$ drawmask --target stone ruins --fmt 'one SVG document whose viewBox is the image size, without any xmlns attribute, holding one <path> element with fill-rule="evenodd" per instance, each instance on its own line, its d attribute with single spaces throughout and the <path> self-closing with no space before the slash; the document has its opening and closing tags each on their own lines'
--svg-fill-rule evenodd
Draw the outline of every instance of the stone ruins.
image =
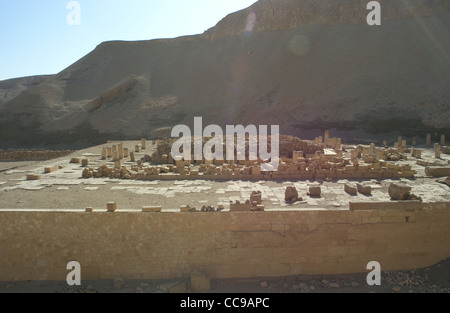
<svg viewBox="0 0 450 313">
<path fill-rule="evenodd" d="M 310 180 L 355 179 L 410 178 L 417 174 L 409 165 L 399 164 L 398 161 L 414 158 L 419 163 L 421 159 L 421 150 L 414 147 L 407 147 L 406 141 L 400 137 L 393 147 L 376 147 L 374 143 L 368 146 L 358 145 L 354 147 L 343 145 L 341 138 L 330 138 L 327 131 L 324 138 L 320 136 L 313 141 L 304 141 L 294 137 L 286 136 L 282 137 L 280 145 L 281 162 L 278 171 L 268 172 L 262 172 L 259 167 L 263 160 L 253 161 L 246 160 L 240 161 L 207 160 L 199 161 L 174 161 L 170 152 L 171 140 L 155 140 L 151 143 L 157 146 L 156 150 L 151 156 L 147 155 L 136 161 L 136 154 L 147 149 L 146 141 L 142 140 L 141 145 L 137 145 L 133 148 L 126 148 L 121 144 L 103 148 L 101 153 L 104 164 L 96 168 L 91 168 L 81 160 L 72 160 L 76 162 L 81 162 L 84 167 L 83 178 L 99 177 L 107 177 L 119 179 L 146 180 L 204 179 L 217 180 L 280 180 L 287 179 Z M 441 152 L 448 152 L 448 147 L 435 144 L 436 158 L 439 159 Z M 361 193 L 370 194 L 370 190 L 359 185 L 358 189 Z M 314 189 L 313 194 L 321 195 L 318 191 Z M 431 164 L 422 164 L 428 166 Z"/>
<path fill-rule="evenodd" d="M 1 175 L 0 190 L 3 202 L 18 209 L 3 208 L 2 228 L 14 243 L 5 243 L 2 251 L 9 249 L 10 259 L 3 259 L 1 280 L 61 279 L 61 269 L 65 269 L 66 259 L 73 259 L 72 252 L 61 254 L 59 248 L 67 244 L 67 231 L 74 239 L 71 243 L 81 264 L 89 264 L 94 270 L 84 272 L 86 279 L 110 279 L 114 273 L 131 273 L 132 277 L 143 277 L 157 279 L 187 275 L 199 265 L 206 265 L 210 278 L 232 278 L 295 275 L 299 273 L 318 274 L 354 273 L 363 269 L 368 260 L 379 259 L 386 268 L 397 269 L 426 267 L 448 257 L 450 209 L 448 188 L 450 181 L 450 152 L 448 147 L 432 141 L 446 139 L 430 135 L 430 144 L 426 145 L 426 138 L 407 139 L 400 137 L 380 145 L 346 144 L 325 132 L 324 136 L 309 141 L 285 135 L 280 137 L 280 165 L 277 172 L 261 172 L 261 161 L 174 161 L 170 153 L 172 139 L 112 142 L 74 152 L 70 156 L 17 168 L 15 163 L 6 164 Z M 131 242 L 140 249 L 138 254 L 132 254 L 117 259 L 116 249 L 127 251 Z M 115 249 L 102 249 L 106 233 Z M 35 268 L 32 273 L 20 271 L 16 268 Z M 36 268 L 35 263 L 42 260 L 48 265 Z M 114 264 L 105 264 L 104 259 L 114 260 Z M 41 241 L 50 243 L 42 248 Z M 42 233 L 42 228 L 53 230 Z"/>
<path fill-rule="evenodd" d="M 90 167 L 86 158 L 72 158 L 71 163 L 80 163 L 83 168 L 82 178 L 104 178 L 141 181 L 184 180 L 239 181 L 243 180 L 256 181 L 280 181 L 284 180 L 328 182 L 345 179 L 365 181 L 373 179 L 413 179 L 417 171 L 412 169 L 411 161 L 425 168 L 426 175 L 434 177 L 450 176 L 450 168 L 447 161 L 441 160 L 441 153 L 450 154 L 450 149 L 445 145 L 445 136 L 441 136 L 441 142 L 434 145 L 434 161 L 422 160 L 422 150 L 417 148 L 417 137 L 412 140 L 413 145 L 408 146 L 406 140 L 401 137 L 390 148 L 385 140 L 383 147 L 378 147 L 374 144 L 366 145 L 345 145 L 340 138 L 331 138 L 327 130 L 323 137 L 318 137 L 313 140 L 303 140 L 290 136 L 280 136 L 280 165 L 277 172 L 261 172 L 260 167 L 263 161 L 237 160 L 233 161 L 213 160 L 194 161 L 194 157 L 187 161 L 175 161 L 170 154 L 172 139 L 153 140 L 148 145 L 146 139 L 142 139 L 141 144 L 126 148 L 122 143 L 103 147 L 101 153 L 101 166 Z M 230 201 L 230 211 L 264 211 L 260 191 L 254 191 L 245 203 Z M 416 200 L 421 202 L 421 198 L 410 193 L 411 188 L 393 183 L 389 188 L 389 195 L 392 201 Z M 362 195 L 372 197 L 372 187 L 364 182 L 352 183 L 344 184 L 344 192 L 352 196 Z M 293 186 L 288 186 L 285 191 L 285 203 L 303 202 L 303 198 Z M 322 198 L 322 187 L 314 184 L 307 188 L 307 195 L 312 198 Z M 180 209 L 184 212 L 194 212 L 198 210 L 187 206 Z M 214 207 L 204 206 L 202 212 L 215 212 Z M 158 208 L 144 208 L 143 212 L 160 212 Z M 426 137 L 427 145 L 431 146 L 431 134 Z M 29 176 L 30 180 L 40 178 Z M 137 159 L 138 154 L 145 155 Z"/>
</svg>

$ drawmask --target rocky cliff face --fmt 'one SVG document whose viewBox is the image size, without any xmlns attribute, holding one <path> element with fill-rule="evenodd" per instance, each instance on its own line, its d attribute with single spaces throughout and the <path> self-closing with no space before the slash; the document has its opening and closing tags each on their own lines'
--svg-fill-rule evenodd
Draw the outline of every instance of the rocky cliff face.
<svg viewBox="0 0 450 313">
<path fill-rule="evenodd" d="M 316 24 L 321 25 L 364 24 L 369 12 L 366 8 L 370 0 L 261 0 L 246 9 L 227 16 L 214 27 L 204 34 L 211 39 L 233 36 L 247 32 L 270 30 L 283 30 Z M 379 0 L 382 10 L 382 20 L 386 21 L 431 16 L 450 12 L 450 2 L 446 0 L 404 0 L 400 1 L 384 0 Z"/>
<path fill-rule="evenodd" d="M 133 42 L 109 42 L 101 44 L 92 52 L 65 70 L 24 91 L 0 105 L 0 144 L 7 145 L 18 143 L 24 145 L 74 143 L 100 143 L 109 139 L 133 139 L 149 136 L 154 130 L 169 129 L 178 124 L 192 125 L 195 116 L 203 117 L 204 125 L 279 125 L 282 133 L 296 135 L 306 139 L 319 134 L 326 128 L 335 128 L 351 137 L 370 135 L 386 138 L 386 132 L 397 131 L 406 136 L 420 135 L 429 131 L 446 132 L 450 127 L 450 2 L 445 0 L 421 0 L 381 1 L 383 21 L 381 26 L 367 26 L 367 1 L 353 0 L 265 0 L 227 17 L 203 35 L 164 40 Z"/>
</svg>

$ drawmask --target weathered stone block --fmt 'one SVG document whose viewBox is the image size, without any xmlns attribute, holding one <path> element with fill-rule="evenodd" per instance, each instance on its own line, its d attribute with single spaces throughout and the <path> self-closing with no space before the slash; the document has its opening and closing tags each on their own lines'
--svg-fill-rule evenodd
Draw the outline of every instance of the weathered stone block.
<svg viewBox="0 0 450 313">
<path fill-rule="evenodd" d="M 252 194 L 250 196 L 250 203 L 257 203 L 258 205 L 262 203 L 262 193 L 259 191 L 255 191 L 257 192 L 252 192 Z"/>
<path fill-rule="evenodd" d="M 49 167 L 47 167 L 44 169 L 45 173 L 51 173 L 56 171 L 59 170 L 59 166 L 55 165 L 57 166 Z"/>
<path fill-rule="evenodd" d="M 120 145 L 119 143 L 118 150 L 118 157 L 121 161 L 124 157 L 124 150 L 122 142 Z"/>
<path fill-rule="evenodd" d="M 114 202 L 108 202 L 107 205 L 107 211 L 110 212 L 115 212 L 117 208 L 116 203 Z"/>
<path fill-rule="evenodd" d="M 426 167 L 425 170 L 426 175 L 428 176 L 437 177 L 441 177 L 450 176 L 450 167 Z"/>
<path fill-rule="evenodd" d="M 108 159 L 107 158 L 107 149 L 108 148 L 104 147 L 102 149 L 102 160 Z"/>
<path fill-rule="evenodd" d="M 310 185 L 308 194 L 312 197 L 321 197 L 321 187 L 319 186 L 311 186 Z"/>
<path fill-rule="evenodd" d="M 357 184 L 357 188 L 359 193 L 366 195 L 371 195 L 372 191 L 372 188 L 369 186 L 361 184 Z"/>
<path fill-rule="evenodd" d="M 27 174 L 27 180 L 40 180 L 41 178 L 41 176 L 36 174 Z"/>
<path fill-rule="evenodd" d="M 436 143 L 434 146 L 435 158 L 440 158 L 441 156 L 441 147 L 440 145 Z"/>
<path fill-rule="evenodd" d="M 143 213 L 160 213 L 162 211 L 162 207 L 160 206 L 144 206 L 142 210 Z"/>
<path fill-rule="evenodd" d="M 230 211 L 234 212 L 245 211 L 251 211 L 251 204 L 230 204 Z"/>
<path fill-rule="evenodd" d="M 79 158 L 72 158 L 70 162 L 70 163 L 74 164 L 78 164 L 81 163 L 81 159 Z"/>
<path fill-rule="evenodd" d="M 388 187 L 388 192 L 391 198 L 391 200 L 406 200 L 409 198 L 410 192 L 412 188 L 406 185 L 402 185 L 393 183 Z"/>
<path fill-rule="evenodd" d="M 261 212 L 265 210 L 265 206 L 260 204 L 260 205 L 253 206 L 251 209 L 251 211 L 256 212 Z"/>
<path fill-rule="evenodd" d="M 344 188 L 345 192 L 346 192 L 351 195 L 354 196 L 358 195 L 357 194 L 357 190 L 356 186 L 348 184 L 345 184 Z"/>
<path fill-rule="evenodd" d="M 285 195 L 285 201 L 290 202 L 295 202 L 297 201 L 299 196 L 296 188 L 292 186 L 290 186 L 286 188 Z"/>
<path fill-rule="evenodd" d="M 192 210 L 189 205 L 184 205 L 180 207 L 180 212 L 190 212 Z"/>
</svg>

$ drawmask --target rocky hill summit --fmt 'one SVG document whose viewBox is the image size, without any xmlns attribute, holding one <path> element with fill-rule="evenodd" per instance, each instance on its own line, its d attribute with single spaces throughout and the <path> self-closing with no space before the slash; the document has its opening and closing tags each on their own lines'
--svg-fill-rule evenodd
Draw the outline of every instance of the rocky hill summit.
<svg viewBox="0 0 450 313">
<path fill-rule="evenodd" d="M 366 23 L 367 5 L 370 1 L 363 0 L 261 0 L 244 10 L 228 15 L 214 27 L 207 31 L 205 35 L 211 39 L 233 36 L 250 31 L 284 30 L 298 27 L 302 27 L 315 24 L 320 25 L 359 24 Z M 383 21 L 431 16 L 450 12 L 450 2 L 445 0 L 404 0 L 400 1 L 380 0 Z"/>
</svg>

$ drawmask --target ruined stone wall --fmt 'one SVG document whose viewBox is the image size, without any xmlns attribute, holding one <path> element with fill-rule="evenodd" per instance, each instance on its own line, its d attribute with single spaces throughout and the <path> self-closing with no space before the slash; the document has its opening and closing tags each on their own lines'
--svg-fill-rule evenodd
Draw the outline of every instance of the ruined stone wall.
<svg viewBox="0 0 450 313">
<path fill-rule="evenodd" d="M 112 279 L 118 276 L 128 279 L 159 279 L 188 277 L 193 270 L 203 270 L 212 278 L 253 277 L 264 277 L 303 274 L 331 274 L 365 272 L 368 261 L 380 261 L 383 270 L 403 270 L 430 266 L 450 256 L 450 203 L 419 204 L 415 203 L 386 207 L 382 203 L 370 205 L 351 205 L 352 210 L 340 211 L 316 211 L 191 213 L 96 212 L 92 213 L 72 212 L 38 212 L 0 211 L 0 281 L 23 280 L 54 280 L 65 281 L 68 271 L 65 267 L 69 261 L 78 261 L 81 265 L 82 280 L 97 279 Z"/>
</svg>

